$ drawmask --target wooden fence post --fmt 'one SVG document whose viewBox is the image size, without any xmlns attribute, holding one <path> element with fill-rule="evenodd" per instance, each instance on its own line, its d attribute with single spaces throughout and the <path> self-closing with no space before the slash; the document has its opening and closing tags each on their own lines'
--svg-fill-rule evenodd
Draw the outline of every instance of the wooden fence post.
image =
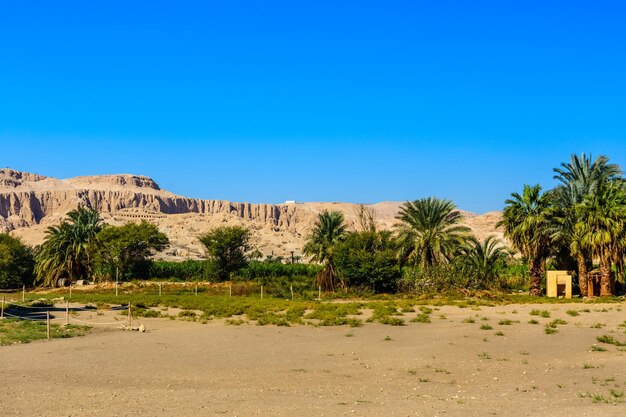
<svg viewBox="0 0 626 417">
<path fill-rule="evenodd" d="M 72 285 L 70 282 L 69 289 L 69 298 L 71 301 L 72 295 Z"/>
<path fill-rule="evenodd" d="M 162 284 L 160 283 L 158 284 L 159 288 L 159 296 L 163 295 L 162 294 Z"/>
<path fill-rule="evenodd" d="M 69 301 L 67 301 L 66 304 L 66 325 L 69 325 Z"/>
<path fill-rule="evenodd" d="M 23 285 L 22 299 L 22 303 L 26 302 L 25 301 L 25 285 Z"/>
<path fill-rule="evenodd" d="M 229 297 L 232 297 L 232 282 L 229 286 Z"/>
<path fill-rule="evenodd" d="M 322 285 L 318 286 L 318 300 L 321 300 L 321 286 Z"/>
<path fill-rule="evenodd" d="M 46 311 L 47 317 L 46 321 L 47 325 L 47 339 L 50 339 L 50 315 L 49 311 L 50 310 Z"/>
<path fill-rule="evenodd" d="M 0 318 L 4 318 L 4 308 L 5 302 L 5 298 L 3 295 L 2 300 L 2 302 L 0 312 Z"/>
<path fill-rule="evenodd" d="M 132 324 L 132 317 L 131 308 L 131 304 L 129 301 L 128 308 L 128 326 L 130 327 Z"/>
<path fill-rule="evenodd" d="M 197 297 L 198 293 L 198 285 L 196 282 L 195 287 L 195 294 Z"/>
<path fill-rule="evenodd" d="M 290 285 L 290 289 L 291 297 L 292 301 L 294 298 L 293 289 L 293 285 Z"/>
<path fill-rule="evenodd" d="M 263 298 L 263 285 L 261 285 L 260 294 L 262 300 Z"/>
</svg>

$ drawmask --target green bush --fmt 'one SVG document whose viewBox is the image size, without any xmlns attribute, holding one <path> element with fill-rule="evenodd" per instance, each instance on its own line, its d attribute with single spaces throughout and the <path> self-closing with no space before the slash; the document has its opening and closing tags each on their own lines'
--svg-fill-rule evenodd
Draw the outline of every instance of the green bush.
<svg viewBox="0 0 626 417">
<path fill-rule="evenodd" d="M 4 233 L 0 233 L 0 288 L 7 289 L 19 288 L 23 285 L 29 285 L 33 284 L 35 260 L 31 248 L 22 243 L 20 239 L 16 238 Z"/>
<path fill-rule="evenodd" d="M 169 261 L 152 261 L 149 268 L 148 276 L 151 278 L 165 280 L 180 280 L 184 281 L 199 280 L 207 280 L 209 277 L 209 270 L 207 261 L 191 260 L 186 260 L 181 262 Z"/>
<path fill-rule="evenodd" d="M 343 241 L 337 244 L 333 254 L 336 265 L 341 273 L 341 277 L 348 287 L 367 288 L 377 293 L 386 292 L 396 292 L 402 273 L 398 265 L 396 245 L 389 232 L 357 232 L 349 233 Z"/>
</svg>

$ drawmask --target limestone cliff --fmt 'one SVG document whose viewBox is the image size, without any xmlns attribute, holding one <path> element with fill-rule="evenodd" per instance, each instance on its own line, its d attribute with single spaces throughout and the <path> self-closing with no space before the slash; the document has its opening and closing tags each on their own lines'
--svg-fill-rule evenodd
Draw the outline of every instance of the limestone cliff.
<svg viewBox="0 0 626 417">
<path fill-rule="evenodd" d="M 349 226 L 355 222 L 356 205 L 347 203 L 250 204 L 216 200 L 205 200 L 182 197 L 161 189 L 155 181 L 147 177 L 127 174 L 78 177 L 64 180 L 7 169 L 0 169 L 0 232 L 11 231 L 31 244 L 39 244 L 43 240 L 45 228 L 60 221 L 67 212 L 81 205 L 98 210 L 106 223 L 117 224 L 144 219 L 153 222 L 171 238 L 172 245 L 164 257 L 203 257 L 203 251 L 196 237 L 219 225 L 228 224 L 241 224 L 254 230 L 253 243 L 262 253 L 289 256 L 292 252 L 299 255 L 305 238 L 312 228 L 318 213 L 324 210 L 339 210 L 344 212 Z M 488 213 L 485 217 L 467 213 L 466 219 L 469 226 L 476 225 L 475 231 L 480 237 L 491 233 L 500 213 Z M 381 227 L 390 228 L 395 222 L 394 218 L 400 203 L 386 202 L 372 205 Z"/>
</svg>

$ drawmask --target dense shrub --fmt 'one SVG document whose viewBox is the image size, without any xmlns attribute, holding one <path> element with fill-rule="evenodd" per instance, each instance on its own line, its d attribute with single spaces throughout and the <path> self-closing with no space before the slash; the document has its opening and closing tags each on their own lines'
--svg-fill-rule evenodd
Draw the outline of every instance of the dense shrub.
<svg viewBox="0 0 626 417">
<path fill-rule="evenodd" d="M 216 228 L 205 234 L 200 236 L 199 240 L 205 247 L 208 257 L 211 273 L 217 277 L 219 281 L 226 281 L 230 280 L 231 274 L 240 270 L 246 266 L 248 261 L 246 254 L 250 248 L 249 242 L 251 235 L 250 230 L 244 227 L 238 226 L 226 226 Z"/>
<path fill-rule="evenodd" d="M 240 279 L 250 280 L 261 279 L 271 277 L 297 277 L 297 276 L 314 278 L 317 273 L 323 268 L 319 265 L 313 264 L 285 264 L 277 262 L 249 262 L 246 267 L 242 269 L 235 274 Z"/>
<path fill-rule="evenodd" d="M 7 234 L 1 233 L 0 236 L 0 288 L 7 289 L 19 288 L 23 285 L 30 285 L 33 283 L 35 262 L 33 253 L 30 247 L 26 246 L 18 239 Z"/>
<path fill-rule="evenodd" d="M 181 280 L 185 281 L 192 280 L 205 280 L 209 278 L 209 266 L 207 261 L 193 260 L 186 260 L 181 262 L 156 260 L 151 262 L 148 275 L 150 278 L 172 280 Z"/>
<path fill-rule="evenodd" d="M 335 262 L 345 283 L 349 287 L 365 287 L 377 292 L 395 292 L 401 276 L 401 271 L 398 265 L 395 244 L 389 232 L 354 232 L 348 234 L 343 241 L 337 244 L 334 253 Z"/>
</svg>

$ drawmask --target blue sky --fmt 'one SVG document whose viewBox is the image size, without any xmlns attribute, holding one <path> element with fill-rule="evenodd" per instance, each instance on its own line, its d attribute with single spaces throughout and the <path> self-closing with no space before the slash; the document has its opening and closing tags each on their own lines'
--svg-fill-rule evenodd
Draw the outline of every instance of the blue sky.
<svg viewBox="0 0 626 417">
<path fill-rule="evenodd" d="M 528 1 L 344 1 L 284 2 L 210 1 L 93 1 L 0 2 L 0 165 L 57 177 L 111 173 L 136 173 L 154 177 L 164 189 L 192 197 L 274 203 L 286 200 L 374 202 L 385 200 L 410 200 L 431 195 L 452 199 L 462 208 L 479 212 L 500 209 L 508 195 L 526 183 L 553 184 L 551 169 L 577 152 L 606 153 L 615 163 L 626 166 L 626 2 Z"/>
</svg>

